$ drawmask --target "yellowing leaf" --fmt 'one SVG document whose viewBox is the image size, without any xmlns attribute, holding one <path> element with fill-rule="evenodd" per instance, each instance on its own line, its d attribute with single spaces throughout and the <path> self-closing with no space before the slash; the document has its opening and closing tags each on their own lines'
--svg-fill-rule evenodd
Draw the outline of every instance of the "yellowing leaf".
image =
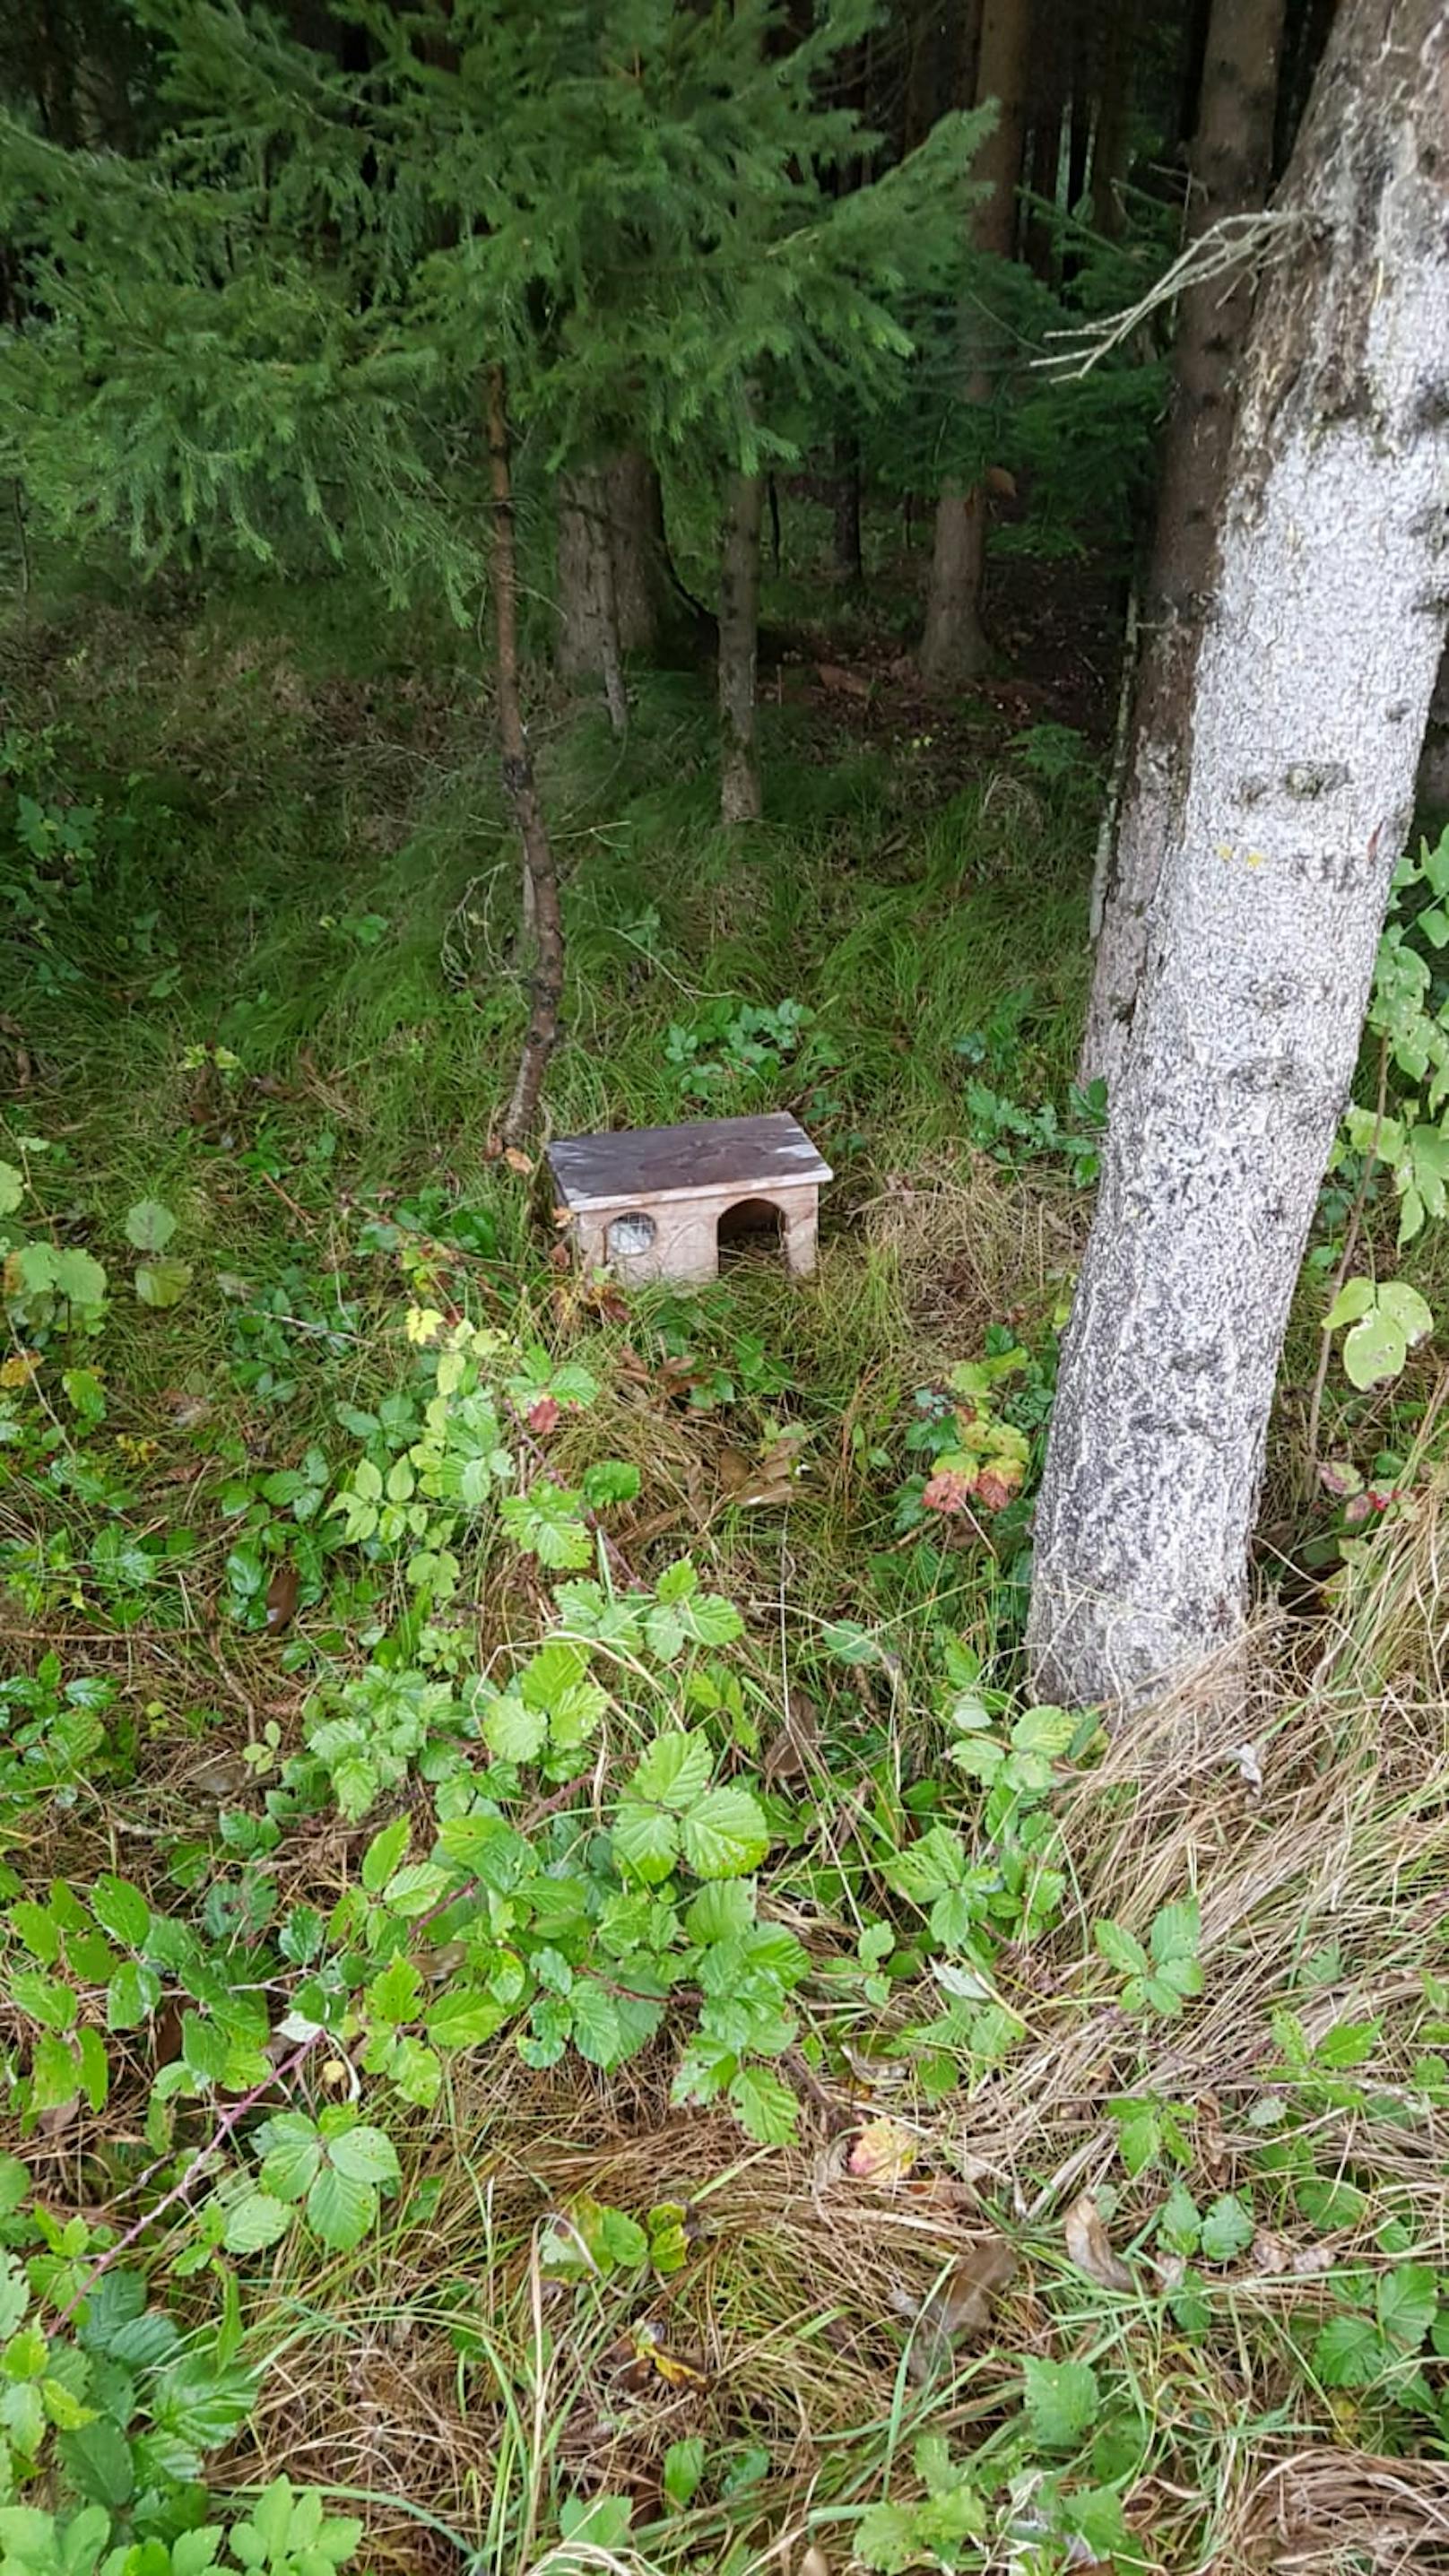
<svg viewBox="0 0 1449 2576">
<path fill-rule="evenodd" d="M 866 2124 L 857 2135 L 847 2156 L 847 2171 L 856 2179 L 887 2188 L 904 2178 L 915 2163 L 920 2151 L 920 2140 L 900 2122 L 887 2118 L 882 2118 Z"/>
</svg>

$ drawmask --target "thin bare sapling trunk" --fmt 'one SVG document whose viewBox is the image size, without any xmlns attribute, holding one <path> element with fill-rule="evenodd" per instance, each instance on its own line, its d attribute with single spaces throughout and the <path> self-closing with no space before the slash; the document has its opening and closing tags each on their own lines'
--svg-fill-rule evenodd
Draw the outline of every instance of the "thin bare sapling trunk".
<svg viewBox="0 0 1449 2576">
<path fill-rule="evenodd" d="M 486 420 L 492 511 L 492 571 L 502 778 L 519 833 L 523 853 L 526 925 L 531 917 L 533 951 L 529 988 L 529 1018 L 513 1089 L 500 1132 L 504 1146 L 520 1147 L 535 1125 L 546 1068 L 557 1037 L 563 985 L 564 947 L 555 862 L 539 797 L 521 708 L 517 630 L 518 589 L 506 382 L 501 364 L 489 367 L 486 383 Z"/>
<path fill-rule="evenodd" d="M 756 679 L 764 478 L 734 470 L 727 476 L 721 567 L 718 660 L 718 685 L 721 734 L 721 818 L 727 826 L 760 820 L 762 810 L 756 715 Z"/>
</svg>

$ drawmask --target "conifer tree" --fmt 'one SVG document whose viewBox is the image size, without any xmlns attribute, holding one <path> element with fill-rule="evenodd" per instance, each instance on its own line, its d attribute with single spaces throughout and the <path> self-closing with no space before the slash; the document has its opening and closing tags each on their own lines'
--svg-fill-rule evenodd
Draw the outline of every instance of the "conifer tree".
<svg viewBox="0 0 1449 2576">
<path fill-rule="evenodd" d="M 589 474 L 622 449 L 685 450 L 722 479 L 793 451 L 777 420 L 815 386 L 848 378 L 864 402 L 895 384 L 911 345 L 895 308 L 952 249 L 971 122 L 951 119 L 877 187 L 835 198 L 829 174 L 859 143 L 856 110 L 830 102 L 824 75 L 872 16 L 874 0 L 841 0 L 826 23 L 797 40 L 776 0 L 702 14 L 665 0 L 583 0 L 567 10 L 535 10 L 508 0 L 352 0 L 365 67 L 300 42 L 253 0 L 145 0 L 163 71 L 162 138 L 140 159 L 73 151 L 14 116 L 1 123 L 0 229 L 22 248 L 37 320 L 9 339 L 0 376 L 0 432 L 37 512 L 72 535 L 120 531 L 150 566 L 189 545 L 296 567 L 323 555 L 367 565 L 393 600 L 438 591 L 470 626 L 486 574 L 476 490 L 487 452 L 485 387 L 507 386 L 506 445 L 523 429 L 554 471 Z M 531 886 L 542 808 L 519 827 Z M 548 1048 L 535 993 L 531 1044 Z"/>
</svg>

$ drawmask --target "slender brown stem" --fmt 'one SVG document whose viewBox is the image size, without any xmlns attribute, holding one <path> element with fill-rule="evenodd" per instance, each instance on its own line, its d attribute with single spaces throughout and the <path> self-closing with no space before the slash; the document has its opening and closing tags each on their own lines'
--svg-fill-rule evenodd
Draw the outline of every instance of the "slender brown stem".
<svg viewBox="0 0 1449 2576">
<path fill-rule="evenodd" d="M 1329 1301 L 1329 1313 L 1345 1283 L 1356 1246 L 1385 1116 L 1389 1059 L 1389 1039 L 1385 1035 L 1381 1041 L 1374 1126 L 1347 1225 L 1343 1252 L 1333 1280 Z M 1319 1357 L 1311 1397 L 1307 1423 L 1307 1475 L 1310 1492 L 1316 1479 L 1318 1433 L 1332 1340 L 1326 1328 L 1322 1333 Z"/>
<path fill-rule="evenodd" d="M 99 2257 L 59 2316 L 58 2324 L 67 2325 L 100 2279 L 131 2246 L 170 2209 L 188 2200 L 212 2159 L 248 2111 L 252 2109 L 286 2077 L 296 2071 L 324 2033 L 314 2032 L 266 2075 L 265 2079 L 224 2108 L 206 2145 L 198 2151 L 179 2182 L 137 2220 Z"/>
<path fill-rule="evenodd" d="M 492 567 L 497 663 L 497 693 L 503 781 L 522 841 L 526 889 L 525 918 L 531 917 L 534 944 L 529 1020 L 512 1094 L 501 1130 L 503 1144 L 516 1147 L 530 1134 L 536 1119 L 545 1071 L 557 1037 L 563 983 L 564 951 L 555 863 L 538 792 L 521 708 L 517 630 L 518 589 L 506 382 L 503 366 L 495 364 L 488 369 L 486 418 L 492 504 Z"/>
</svg>

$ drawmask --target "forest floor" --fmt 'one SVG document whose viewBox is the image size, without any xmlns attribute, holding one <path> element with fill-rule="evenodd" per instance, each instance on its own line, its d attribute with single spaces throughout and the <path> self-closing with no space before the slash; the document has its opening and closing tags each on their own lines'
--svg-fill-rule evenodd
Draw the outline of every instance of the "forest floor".
<svg viewBox="0 0 1449 2576">
<path fill-rule="evenodd" d="M 765 716 L 767 822 L 743 843 L 714 826 L 713 716 L 696 675 L 641 680 L 627 743 L 542 683 L 533 725 L 566 883 L 568 1027 L 547 1088 L 554 1132 L 788 1106 L 834 1165 L 815 1282 L 746 1256 L 712 1290 L 623 1296 L 568 1271 L 541 1174 L 486 1155 L 521 1023 L 513 856 L 470 639 L 368 616 L 345 589 L 31 599 L 3 636 L 0 1211 L 10 1355 L 0 1365 L 0 1665 L 5 2124 L 0 2186 L 10 2381 L 63 2394 L 0 2404 L 19 2494 L 100 2504 L 118 2537 L 173 2530 L 198 2475 L 222 2518 L 279 2471 L 364 2519 L 367 2567 L 656 2570 L 1448 2567 L 1449 1691 L 1439 1657 L 1445 1500 L 1428 1363 L 1387 1397 L 1330 1387 L 1328 1447 L 1396 1496 L 1366 1540 L 1304 1485 L 1303 1417 L 1319 1339 L 1309 1297 L 1290 1343 L 1265 1505 L 1264 1604 L 1246 1709 L 1204 1693 L 1117 1742 L 1023 1699 L 1030 1507 L 1102 1122 L 1070 1085 L 1112 676 L 1105 648 L 1050 687 L 1055 609 L 1024 580 L 1011 679 L 932 709 L 871 621 L 817 650 L 786 591 Z"/>
</svg>

